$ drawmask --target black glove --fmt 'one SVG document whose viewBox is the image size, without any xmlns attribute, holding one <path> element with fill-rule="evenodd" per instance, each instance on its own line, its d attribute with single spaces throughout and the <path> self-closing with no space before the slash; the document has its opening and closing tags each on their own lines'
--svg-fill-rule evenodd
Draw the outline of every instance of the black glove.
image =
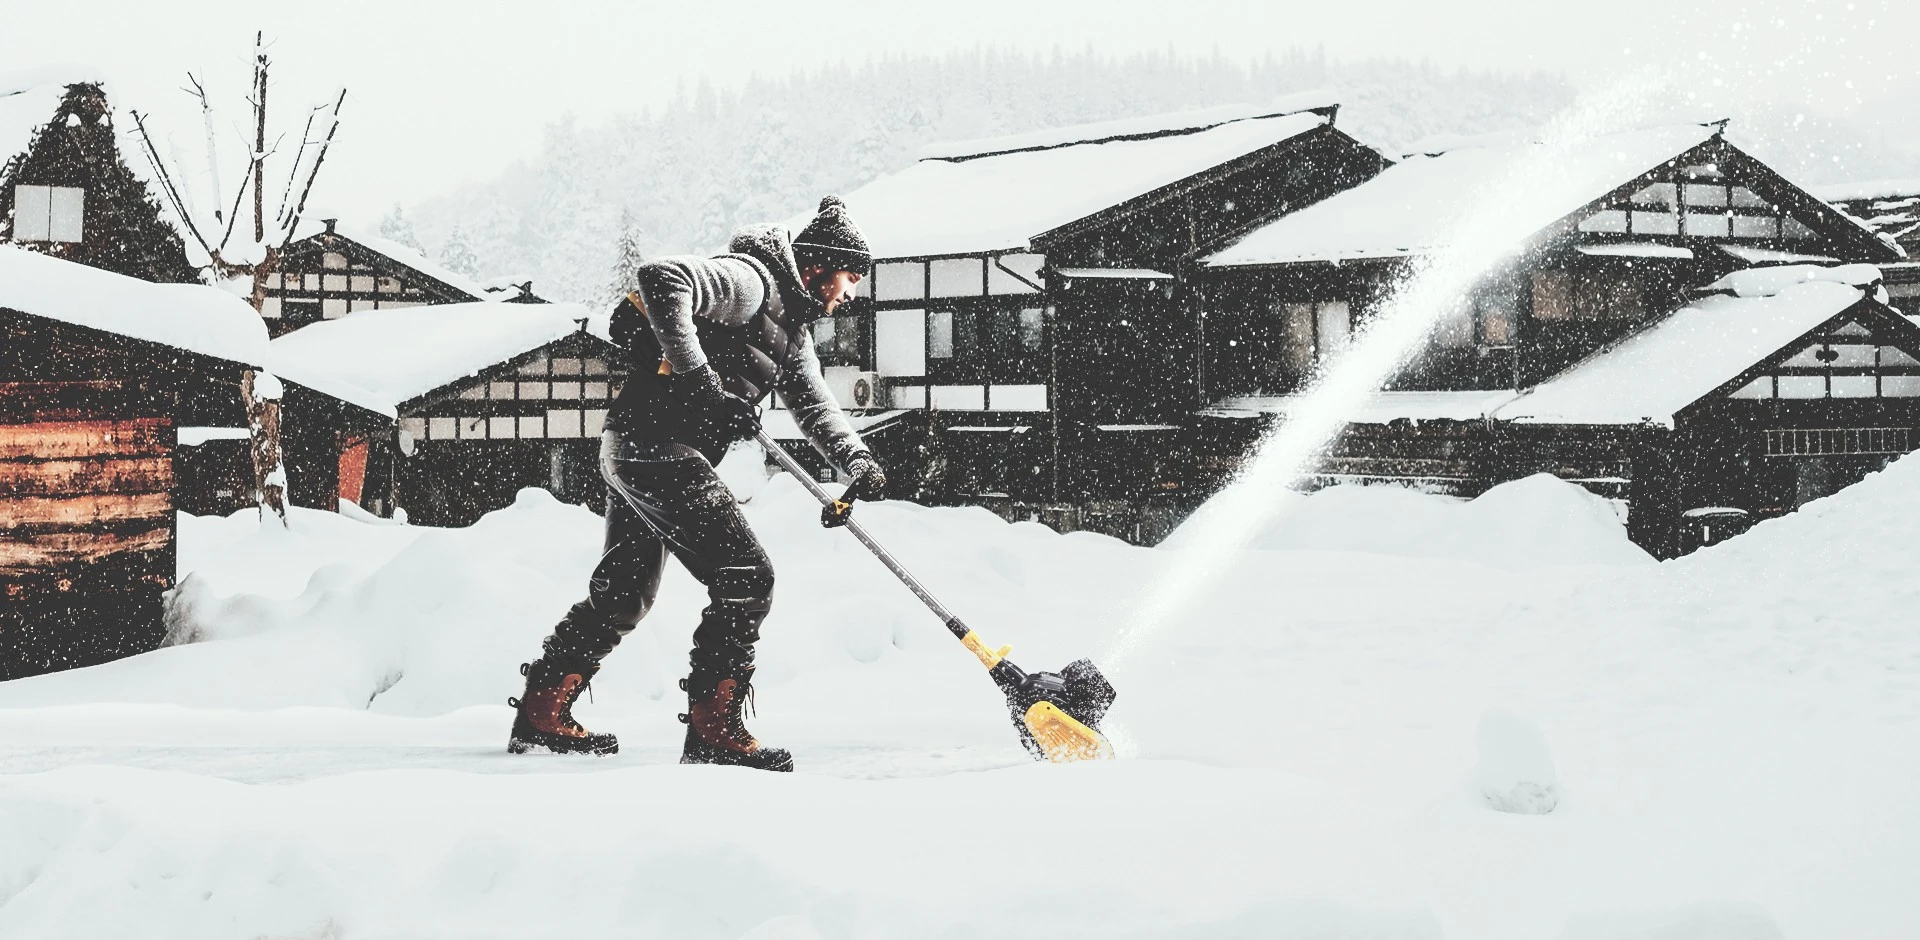
<svg viewBox="0 0 1920 940">
<path fill-rule="evenodd" d="M 847 461 L 845 470 L 851 480 L 842 499 L 822 509 L 822 526 L 829 528 L 844 526 L 856 500 L 868 500 L 883 497 L 886 485 L 886 477 L 879 464 L 870 452 L 862 451 Z"/>
<path fill-rule="evenodd" d="M 670 376 L 668 382 L 670 389 L 689 410 L 694 420 L 703 430 L 713 433 L 728 442 L 753 436 L 760 427 L 758 410 L 753 404 L 725 390 L 719 376 L 708 363 L 690 372 Z"/>
</svg>

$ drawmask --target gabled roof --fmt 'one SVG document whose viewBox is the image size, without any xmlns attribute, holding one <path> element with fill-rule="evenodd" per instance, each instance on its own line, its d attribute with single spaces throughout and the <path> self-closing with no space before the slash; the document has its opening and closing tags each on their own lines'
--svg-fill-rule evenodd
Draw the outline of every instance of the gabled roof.
<svg viewBox="0 0 1920 940">
<path fill-rule="evenodd" d="M 0 307 L 253 367 L 263 366 L 268 358 L 267 333 L 262 319 L 247 303 L 228 293 L 201 285 L 157 284 L 7 245 L 0 245 Z"/>
<path fill-rule="evenodd" d="M 1904 243 L 1920 235 L 1920 178 L 1899 180 L 1887 180 L 1827 185 L 1810 189 L 1814 195 L 1840 208 L 1877 233 Z"/>
<path fill-rule="evenodd" d="M 1880 281 L 1879 270 L 1867 264 L 1825 268 L 1803 265 L 1739 271 L 1709 288 L 1724 293 L 1702 299 L 1579 362 L 1494 411 L 1492 418 L 1523 424 L 1640 425 L 1673 426 L 1675 415 L 1867 297 L 1865 288 Z"/>
<path fill-rule="evenodd" d="M 1335 107 L 1318 97 L 1309 100 L 1291 99 L 1264 107 L 1240 106 L 1075 127 L 936 147 L 911 167 L 862 186 L 843 197 L 879 259 L 1026 250 L 1037 237 L 1330 124 Z"/>
<path fill-rule="evenodd" d="M 463 275 L 429 259 L 420 252 L 404 244 L 332 220 L 302 221 L 295 235 L 295 243 L 330 234 L 359 246 L 367 251 L 385 258 L 437 284 L 447 292 L 473 301 L 496 302 L 507 300 L 517 294 L 495 289 L 478 279 Z"/>
<path fill-rule="evenodd" d="M 1685 124 L 1649 128 L 1599 136 L 1578 146 L 1548 145 L 1531 138 L 1506 135 L 1446 142 L 1455 150 L 1434 145 L 1390 167 L 1375 178 L 1262 227 L 1203 260 L 1208 267 L 1218 268 L 1298 262 L 1393 258 L 1430 252 L 1449 245 L 1471 214 L 1498 211 L 1490 226 L 1519 242 L 1716 136 L 1716 125 Z"/>
<path fill-rule="evenodd" d="M 581 331 L 584 320 L 589 334 L 607 340 L 607 314 L 573 304 L 510 304 L 479 302 L 362 311 L 308 325 L 271 341 L 272 368 L 280 376 L 380 412 L 392 415 L 400 405 Z M 360 390 L 358 394 L 339 394 L 341 388 Z"/>
</svg>

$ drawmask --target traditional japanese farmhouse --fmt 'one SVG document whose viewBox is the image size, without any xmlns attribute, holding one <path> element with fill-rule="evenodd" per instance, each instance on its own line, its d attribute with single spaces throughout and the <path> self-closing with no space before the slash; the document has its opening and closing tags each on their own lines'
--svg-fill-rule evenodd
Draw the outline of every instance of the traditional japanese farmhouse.
<svg viewBox="0 0 1920 940">
<path fill-rule="evenodd" d="M 1880 265 L 1886 276 L 1886 287 L 1895 305 L 1909 312 L 1920 312 L 1920 261 L 1913 260 L 1920 255 L 1920 178 L 1837 184 L 1809 188 L 1811 192 L 1861 221 L 1900 246 L 1908 256 L 1904 261 Z"/>
<path fill-rule="evenodd" d="M 136 168 L 147 165 L 139 155 L 123 155 L 104 84 L 71 76 L 0 88 L 0 241 L 59 258 L 154 282 L 198 283 L 198 272 L 189 262 L 180 237 Z"/>
<path fill-rule="evenodd" d="M 924 501 L 981 503 L 1064 528 L 1092 528 L 1137 536 L 1145 501 L 1175 496 L 1176 418 L 1193 410 L 1196 342 L 1195 315 L 1176 286 L 1194 259 L 1280 214 L 1311 204 L 1378 174 L 1387 160 L 1334 126 L 1338 105 L 1316 95 L 1260 107 L 1234 107 L 1070 128 L 932 148 L 914 166 L 850 192 L 845 198 L 872 245 L 876 264 L 861 301 L 816 328 L 815 338 L 843 404 L 905 410 L 907 418 L 876 443 L 900 495 Z"/>
<path fill-rule="evenodd" d="M 545 303 L 533 292 L 531 282 L 511 283 L 503 279 L 484 281 L 454 272 L 407 246 L 379 236 L 354 230 L 331 219 L 305 226 L 283 255 L 279 271 L 268 276 L 268 293 L 261 313 L 276 338 L 311 323 L 339 318 L 353 311 L 478 302 Z"/>
<path fill-rule="evenodd" d="M 401 513 L 416 524 L 467 525 L 489 511 L 507 506 L 522 487 L 544 487 L 565 501 L 600 506 L 605 492 L 598 470 L 598 441 L 610 404 L 625 375 L 625 361 L 607 338 L 605 316 L 576 305 L 478 302 L 363 311 L 314 324 L 272 340 L 274 371 L 291 383 L 286 409 L 288 463 L 295 504 L 332 509 L 343 500 L 385 517 Z M 365 419 L 383 414 L 379 427 Z M 325 391 L 306 396 L 301 388 Z"/>
<path fill-rule="evenodd" d="M 1199 487 L 1230 472 L 1263 429 L 1301 406 L 1296 394 L 1315 371 L 1347 349 L 1356 329 L 1382 310 L 1395 284 L 1422 265 L 1465 266 L 1460 297 L 1384 391 L 1345 414 L 1352 423 L 1320 466 L 1320 481 L 1392 481 L 1465 495 L 1528 473 L 1548 471 L 1629 502 L 1635 539 L 1658 554 L 1679 552 L 1689 518 L 1716 514 L 1758 518 L 1785 512 L 1912 448 L 1911 324 L 1887 308 L 1877 267 L 1901 259 L 1898 247 L 1767 168 L 1726 139 L 1722 123 L 1645 128 L 1554 147 L 1523 136 L 1458 142 L 1414 153 L 1365 184 L 1268 224 L 1206 258 L 1198 286 L 1207 334 L 1193 472 Z"/>
<path fill-rule="evenodd" d="M 0 680 L 86 665 L 156 648 L 164 637 L 163 596 L 174 584 L 177 539 L 174 460 L 180 427 L 244 425 L 243 373 L 260 367 L 268 352 L 265 330 L 246 303 L 210 287 L 154 284 L 7 246 L 0 246 Z"/>
</svg>

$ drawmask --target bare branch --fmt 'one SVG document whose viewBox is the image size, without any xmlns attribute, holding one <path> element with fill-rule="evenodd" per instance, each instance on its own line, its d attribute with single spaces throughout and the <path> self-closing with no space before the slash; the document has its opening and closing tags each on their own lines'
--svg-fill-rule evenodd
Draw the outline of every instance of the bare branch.
<svg viewBox="0 0 1920 940">
<path fill-rule="evenodd" d="M 160 181 L 162 189 L 189 232 L 210 257 L 214 251 L 199 230 L 164 163 L 160 158 L 150 135 L 144 124 L 144 116 L 136 111 L 129 110 L 142 141 L 148 159 Z"/>
<path fill-rule="evenodd" d="M 218 196 L 220 189 L 216 141 L 214 130 L 213 111 L 210 98 L 201 82 L 192 73 L 188 73 L 188 79 L 193 87 L 193 94 L 197 97 L 201 104 L 207 144 L 207 160 L 212 189 L 215 199 L 214 210 L 216 214 L 216 222 L 222 221 L 218 214 L 220 210 Z"/>
<path fill-rule="evenodd" d="M 343 86 L 333 107 L 330 124 L 326 137 L 321 144 L 294 211 L 287 223 L 286 234 L 281 247 L 286 247 L 298 225 L 312 187 L 339 125 L 339 113 L 346 95 L 346 90 Z"/>
<path fill-rule="evenodd" d="M 276 226 L 284 225 L 290 207 L 289 202 L 293 189 L 294 182 L 298 176 L 310 139 L 314 117 L 325 105 L 310 109 L 305 126 L 301 135 L 301 143 L 289 172 L 285 189 L 276 210 L 275 222 Z"/>
</svg>

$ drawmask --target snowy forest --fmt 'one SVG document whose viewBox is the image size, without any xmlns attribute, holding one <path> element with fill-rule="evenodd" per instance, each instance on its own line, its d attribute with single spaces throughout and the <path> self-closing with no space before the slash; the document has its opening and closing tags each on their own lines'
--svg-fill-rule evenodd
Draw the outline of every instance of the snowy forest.
<svg viewBox="0 0 1920 940">
<path fill-rule="evenodd" d="M 1167 53 L 1117 58 L 1088 51 L 1037 56 L 987 50 L 946 56 L 903 56 L 775 79 L 755 76 L 736 91 L 681 85 L 671 105 L 590 127 L 567 115 L 546 126 L 540 158 L 416 206 L 396 206 L 380 225 L 385 236 L 413 244 L 462 273 L 533 281 L 536 292 L 548 299 L 597 302 L 612 296 L 617 273 L 640 255 L 718 250 L 733 227 L 749 221 L 786 218 L 809 208 L 821 193 L 843 191 L 911 163 L 927 143 L 1265 99 L 1320 87 L 1340 90 L 1344 130 L 1387 148 L 1439 133 L 1474 133 L 1535 125 L 1573 99 L 1575 89 L 1559 75 L 1450 71 L 1406 59 L 1334 63 L 1321 51 L 1296 49 L 1250 65 L 1218 56 L 1198 58 Z"/>
</svg>

